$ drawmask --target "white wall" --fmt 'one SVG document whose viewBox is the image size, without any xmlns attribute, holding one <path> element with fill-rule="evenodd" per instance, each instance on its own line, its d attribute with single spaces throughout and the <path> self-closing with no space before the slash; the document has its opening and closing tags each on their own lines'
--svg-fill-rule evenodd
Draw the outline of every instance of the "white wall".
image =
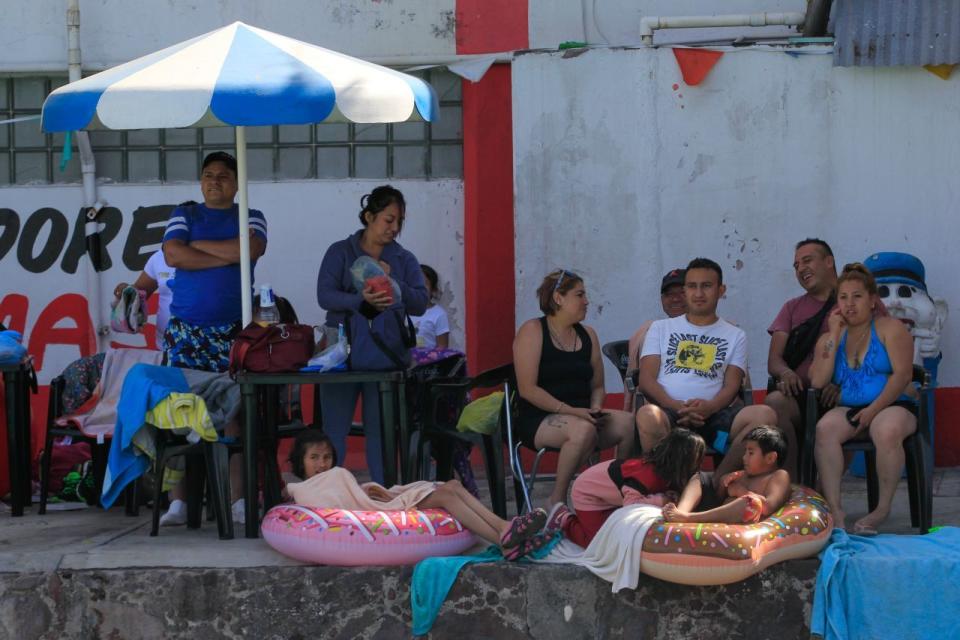
<svg viewBox="0 0 960 640">
<path fill-rule="evenodd" d="M 928 289 L 954 306 L 942 339 L 941 385 L 960 386 L 959 282 L 956 278 L 956 211 L 960 190 L 955 168 L 960 160 L 960 77 L 946 82 L 919 68 L 833 69 L 830 55 L 792 56 L 744 50 L 725 54 L 701 86 L 686 87 L 670 49 L 593 50 L 568 60 L 553 52 L 522 55 L 513 64 L 514 167 L 516 191 L 517 321 L 538 315 L 533 292 L 546 271 L 561 266 L 584 272 L 592 305 L 588 321 L 596 327 L 603 342 L 626 337 L 647 318 L 660 317 L 659 283 L 663 273 L 701 255 L 720 261 L 729 290 L 719 312 L 747 330 L 752 378 L 759 387 L 766 378 L 767 328 L 785 298 L 801 294 L 791 268 L 794 242 L 815 235 L 830 241 L 841 265 L 883 249 L 916 253 L 926 264 Z M 614 390 L 615 371 L 607 365 L 608 389 Z"/>
<path fill-rule="evenodd" d="M 563 41 L 582 41 L 598 45 L 634 45 L 640 43 L 639 27 L 641 18 L 647 16 L 676 16 L 778 12 L 803 12 L 806 8 L 807 0 L 678 0 L 568 0 L 562 3 L 555 0 L 529 0 L 528 12 L 530 48 L 555 48 Z M 795 29 L 783 27 L 760 27 L 758 28 L 684 29 L 656 31 L 655 39 L 656 44 L 720 38 L 732 38 L 742 35 L 749 37 L 799 35 Z"/>
<path fill-rule="evenodd" d="M 420 0 L 412 2 L 341 0 L 330 2 L 311 0 L 232 0 L 228 2 L 167 0 L 80 0 L 81 22 L 81 46 L 84 69 L 98 70 L 121 63 L 240 20 L 252 25 L 356 56 L 447 56 L 455 53 L 455 0 Z M 0 71 L 66 70 L 66 0 L 10 0 L 3 3 L 3 18 L 0 22 L 0 42 L 4 42 L 4 52 L 0 60 Z"/>
<path fill-rule="evenodd" d="M 303 323 L 321 324 L 325 315 L 316 303 L 316 278 L 322 256 L 331 243 L 344 238 L 361 226 L 357 217 L 360 197 L 385 180 L 325 181 L 250 184 L 250 206 L 263 210 L 268 220 L 269 240 L 267 253 L 257 264 L 256 281 L 271 283 L 280 294 L 290 298 Z M 435 267 L 441 276 L 443 295 L 441 303 L 450 315 L 452 327 L 451 343 L 462 347 L 464 319 L 463 228 L 463 189 L 461 180 L 412 181 L 392 180 L 392 184 L 404 192 L 408 205 L 407 218 L 400 242 L 422 261 Z M 198 184 L 174 184 L 163 186 L 126 185 L 100 186 L 99 196 L 124 214 L 124 226 L 108 248 L 114 266 L 102 275 L 102 294 L 100 305 L 106 315 L 116 282 L 132 282 L 136 276 L 123 265 L 122 252 L 133 211 L 141 206 L 175 204 L 187 199 L 200 200 Z M 59 259 L 49 270 L 38 274 L 26 272 L 17 261 L 17 243 L 0 260 L 0 301 L 14 292 L 29 297 L 27 343 L 37 317 L 52 299 L 65 293 L 86 294 L 86 273 L 89 262 L 83 258 L 75 275 L 62 272 Z M 80 187 L 45 186 L 0 188 L 0 208 L 11 208 L 19 214 L 21 227 L 31 213 L 44 206 L 60 210 L 72 224 L 81 203 Z M 44 384 L 80 354 L 76 347 L 50 347 L 40 375 Z M 49 235 L 49 225 L 38 237 L 34 254 L 39 253 Z M 130 344 L 144 344 L 141 336 L 112 337 Z"/>
</svg>

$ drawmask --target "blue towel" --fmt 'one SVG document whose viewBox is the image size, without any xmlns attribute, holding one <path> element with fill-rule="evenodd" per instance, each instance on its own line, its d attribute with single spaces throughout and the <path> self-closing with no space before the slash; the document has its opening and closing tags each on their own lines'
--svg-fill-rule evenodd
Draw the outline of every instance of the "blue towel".
<svg viewBox="0 0 960 640">
<path fill-rule="evenodd" d="M 412 630 L 414 636 L 426 635 L 430 631 L 438 616 L 440 609 L 462 568 L 470 564 L 504 561 L 500 548 L 494 544 L 481 553 L 473 556 L 451 556 L 426 558 L 416 565 L 413 573 L 410 592 L 412 616 Z M 531 555 L 535 558 L 543 558 L 558 544 L 563 536 L 557 535 L 551 541 Z M 526 558 L 521 558 L 518 562 L 527 562 Z"/>
<path fill-rule="evenodd" d="M 104 508 L 110 508 L 129 483 L 142 475 L 148 467 L 150 462 L 146 455 L 139 454 L 133 445 L 134 434 L 145 425 L 145 414 L 174 392 L 186 393 L 191 391 L 181 368 L 138 364 L 130 369 L 124 380 L 117 408 L 117 420 L 111 444 L 102 492 L 101 501 Z"/>
<path fill-rule="evenodd" d="M 817 577 L 810 631 L 826 639 L 931 638 L 941 640 L 960 637 L 960 624 L 957 619 L 960 608 L 960 528 L 946 527 L 925 536 L 903 535 L 881 535 L 870 538 L 847 534 L 844 530 L 834 529 L 830 544 L 820 553 L 821 564 Z"/>
</svg>

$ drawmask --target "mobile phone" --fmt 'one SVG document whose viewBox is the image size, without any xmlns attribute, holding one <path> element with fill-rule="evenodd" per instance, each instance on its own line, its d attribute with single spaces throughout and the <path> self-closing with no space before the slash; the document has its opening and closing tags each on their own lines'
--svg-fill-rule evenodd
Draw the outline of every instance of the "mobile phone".
<svg viewBox="0 0 960 640">
<path fill-rule="evenodd" d="M 860 424 L 858 419 L 854 419 L 854 417 L 863 407 L 853 407 L 848 410 L 846 414 L 846 418 L 851 427 L 855 429 L 859 428 Z"/>
</svg>

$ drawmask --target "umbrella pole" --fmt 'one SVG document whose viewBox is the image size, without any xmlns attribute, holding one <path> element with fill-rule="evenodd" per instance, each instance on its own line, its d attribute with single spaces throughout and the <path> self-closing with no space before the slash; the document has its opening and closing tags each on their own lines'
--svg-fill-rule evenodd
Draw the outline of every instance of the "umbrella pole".
<svg viewBox="0 0 960 640">
<path fill-rule="evenodd" d="M 249 218 L 247 182 L 247 152 L 244 126 L 236 126 L 237 175 L 239 198 L 239 226 L 240 260 L 242 305 L 242 322 L 244 327 L 251 323 L 252 317 L 252 292 L 250 251 Z"/>
</svg>

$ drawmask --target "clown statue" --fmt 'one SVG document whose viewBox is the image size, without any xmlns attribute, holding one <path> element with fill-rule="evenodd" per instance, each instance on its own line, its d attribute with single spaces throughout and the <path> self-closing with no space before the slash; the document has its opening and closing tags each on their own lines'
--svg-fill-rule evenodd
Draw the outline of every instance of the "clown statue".
<svg viewBox="0 0 960 640">
<path fill-rule="evenodd" d="M 945 324 L 948 310 L 946 301 L 941 298 L 932 298 L 927 291 L 924 266 L 920 259 L 910 254 L 897 252 L 880 252 L 869 256 L 864 263 L 876 279 L 879 295 L 891 316 L 898 318 L 907 325 L 914 339 L 914 363 L 923 366 L 935 382 L 941 355 L 939 344 L 941 332 Z"/>
</svg>

